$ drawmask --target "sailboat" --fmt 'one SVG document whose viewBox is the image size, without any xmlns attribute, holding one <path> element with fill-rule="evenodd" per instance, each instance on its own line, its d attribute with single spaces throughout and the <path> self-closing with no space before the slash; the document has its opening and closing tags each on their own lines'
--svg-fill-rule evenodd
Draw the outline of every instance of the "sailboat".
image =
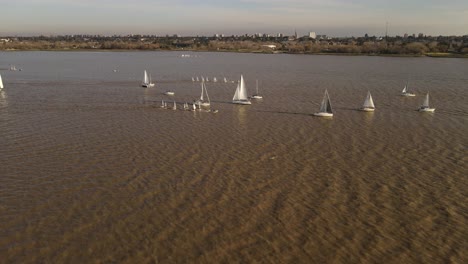
<svg viewBox="0 0 468 264">
<path fill-rule="evenodd" d="M 163 99 L 161 102 L 161 108 L 165 108 L 165 103 Z"/>
<path fill-rule="evenodd" d="M 156 84 L 152 83 L 151 79 L 151 75 L 148 76 L 146 69 L 144 72 L 144 77 L 143 81 L 141 85 L 146 88 L 152 87 Z"/>
<path fill-rule="evenodd" d="M 234 95 L 233 100 L 232 102 L 235 104 L 250 105 L 251 103 L 249 99 L 248 99 L 246 87 L 242 74 L 241 77 L 236 89 L 236 91 Z"/>
<path fill-rule="evenodd" d="M 201 85 L 201 95 L 199 99 L 194 103 L 196 103 L 202 106 L 206 106 L 204 107 L 210 106 L 210 99 L 208 95 L 205 83 L 206 82 L 202 82 Z M 206 95 L 207 100 L 205 101 L 204 97 L 205 93 Z"/>
<path fill-rule="evenodd" d="M 434 112 L 435 110 L 435 108 L 430 108 L 429 105 L 429 93 L 427 93 L 422 105 L 420 107 L 418 110 L 418 111 L 423 112 Z"/>
<path fill-rule="evenodd" d="M 171 109 L 176 110 L 177 110 L 177 106 L 175 100 L 173 103 L 173 108 Z"/>
<path fill-rule="evenodd" d="M 254 99 L 263 99 L 263 96 L 259 94 L 258 89 L 258 80 L 256 80 L 256 94 L 252 95 L 251 98 Z"/>
<path fill-rule="evenodd" d="M 367 112 L 373 112 L 375 109 L 374 103 L 371 94 L 369 90 L 366 97 L 366 98 L 363 105 L 359 110 Z"/>
<path fill-rule="evenodd" d="M 226 77 L 224 77 L 224 83 L 227 83 L 228 82 Z"/>
<path fill-rule="evenodd" d="M 192 78 L 192 82 L 195 82 L 195 78 L 193 76 Z"/>
<path fill-rule="evenodd" d="M 17 69 L 15 65 L 10 65 L 10 69 L 8 70 L 13 71 L 17 71 Z"/>
<path fill-rule="evenodd" d="M 213 79 L 213 82 L 217 82 L 217 78 L 215 76 Z"/>
<path fill-rule="evenodd" d="M 333 115 L 332 109 L 329 96 L 327 90 L 325 90 L 325 92 L 321 105 L 319 112 L 315 113 L 314 112 L 314 116 L 325 117 L 332 117 Z"/>
<path fill-rule="evenodd" d="M 3 89 L 4 87 L 1 75 L 0 76 L 0 89 Z"/>
<path fill-rule="evenodd" d="M 197 75 L 196 80 L 198 83 L 199 81 L 199 77 Z"/>
<path fill-rule="evenodd" d="M 415 94 L 410 92 L 409 91 L 408 87 L 408 83 L 407 83 L 401 93 L 402 96 L 412 97 L 416 95 Z"/>
</svg>

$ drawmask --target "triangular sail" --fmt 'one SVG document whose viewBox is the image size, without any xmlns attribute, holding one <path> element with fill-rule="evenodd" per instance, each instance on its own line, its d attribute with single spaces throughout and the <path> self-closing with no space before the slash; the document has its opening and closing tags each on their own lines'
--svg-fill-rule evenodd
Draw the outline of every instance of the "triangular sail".
<svg viewBox="0 0 468 264">
<path fill-rule="evenodd" d="M 148 84 L 149 82 L 149 80 L 148 75 L 146 69 L 144 72 L 144 77 L 143 82 L 144 84 Z"/>
<path fill-rule="evenodd" d="M 368 91 L 367 96 L 363 105 L 364 108 L 375 108 L 374 104 L 370 91 Z"/>
<path fill-rule="evenodd" d="M 240 99 L 239 96 L 240 84 L 238 83 L 235 93 L 233 99 L 235 101 Z"/>
<path fill-rule="evenodd" d="M 246 86 L 242 75 L 241 76 L 240 84 L 239 95 L 239 99 L 242 100 L 247 100 L 248 98 Z"/>
<path fill-rule="evenodd" d="M 204 96 L 204 82 L 202 82 L 201 85 L 201 93 L 200 100 L 203 101 L 204 99 L 203 94 Z"/>
<path fill-rule="evenodd" d="M 3 89 L 4 87 L 2 80 L 1 74 L 0 76 L 0 89 Z"/>
<path fill-rule="evenodd" d="M 429 108 L 429 93 L 427 93 L 422 105 L 422 107 Z"/>
<path fill-rule="evenodd" d="M 321 105 L 319 112 L 321 112 L 332 113 L 332 109 L 329 97 L 327 90 L 326 89 Z"/>
</svg>

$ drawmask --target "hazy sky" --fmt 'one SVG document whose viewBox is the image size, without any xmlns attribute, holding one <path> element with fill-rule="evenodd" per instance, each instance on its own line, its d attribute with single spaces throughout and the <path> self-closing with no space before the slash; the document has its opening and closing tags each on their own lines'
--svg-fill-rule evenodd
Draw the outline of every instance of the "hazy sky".
<svg viewBox="0 0 468 264">
<path fill-rule="evenodd" d="M 405 33 L 424 33 L 428 35 L 468 35 L 468 0 L 348 0 L 217 0 L 172 0 L 168 1 L 158 0 L 0 0 L 0 35 L 79 34 L 152 34 L 211 35 L 215 33 L 223 33 L 227 35 L 249 33 L 282 33 L 290 36 L 297 29 L 299 36 L 311 31 L 332 36 L 361 36 L 366 33 L 379 36 L 385 34 L 385 25 L 388 21 L 389 35 L 401 35 Z"/>
</svg>

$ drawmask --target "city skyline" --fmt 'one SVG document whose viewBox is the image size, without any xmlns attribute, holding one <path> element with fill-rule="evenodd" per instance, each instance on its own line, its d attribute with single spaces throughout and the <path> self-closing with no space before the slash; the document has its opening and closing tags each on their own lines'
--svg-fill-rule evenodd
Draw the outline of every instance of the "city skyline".
<svg viewBox="0 0 468 264">
<path fill-rule="evenodd" d="M 416 34 L 421 33 L 428 35 L 468 35 L 468 1 L 452 0 L 442 3 L 432 0 L 427 1 L 417 0 L 411 1 L 359 0 L 348 1 L 340 0 L 325 1 L 321 0 L 292 0 L 287 2 L 276 0 L 237 0 L 226 2 L 210 0 L 193 1 L 187 0 L 174 0 L 170 2 L 157 0 L 135 0 L 130 3 L 122 0 L 16 0 L 2 3 L 2 14 L 0 18 L 0 35 L 26 35 L 95 34 L 109 35 L 118 34 L 149 34 L 153 35 L 178 34 L 185 36 L 223 34 L 228 35 L 262 33 L 292 35 L 295 29 L 301 35 L 306 35 L 309 31 L 332 36 L 361 36 L 365 34 L 380 36 L 384 35 L 388 21 L 388 35 Z"/>
</svg>

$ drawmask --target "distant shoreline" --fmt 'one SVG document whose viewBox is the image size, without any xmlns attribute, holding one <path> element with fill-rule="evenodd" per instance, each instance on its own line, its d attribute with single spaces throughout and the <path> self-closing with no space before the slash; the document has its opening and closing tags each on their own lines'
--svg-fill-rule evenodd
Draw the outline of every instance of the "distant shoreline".
<svg viewBox="0 0 468 264">
<path fill-rule="evenodd" d="M 278 54 L 301 55 L 319 55 L 352 56 L 361 56 L 384 57 L 420 57 L 443 58 L 468 58 L 468 54 L 440 53 L 412 54 L 382 54 L 360 53 L 333 53 L 319 52 L 315 53 L 303 52 L 271 51 L 264 52 L 266 51 L 248 50 L 210 50 L 174 49 L 155 49 L 151 50 L 129 49 L 3 49 L 5 50 L 0 50 L 0 52 L 22 52 L 29 51 L 36 52 L 41 51 L 60 52 L 188 52 L 203 53 L 207 52 L 220 53 L 240 53 L 249 54 L 247 53 L 256 54 Z"/>
</svg>

